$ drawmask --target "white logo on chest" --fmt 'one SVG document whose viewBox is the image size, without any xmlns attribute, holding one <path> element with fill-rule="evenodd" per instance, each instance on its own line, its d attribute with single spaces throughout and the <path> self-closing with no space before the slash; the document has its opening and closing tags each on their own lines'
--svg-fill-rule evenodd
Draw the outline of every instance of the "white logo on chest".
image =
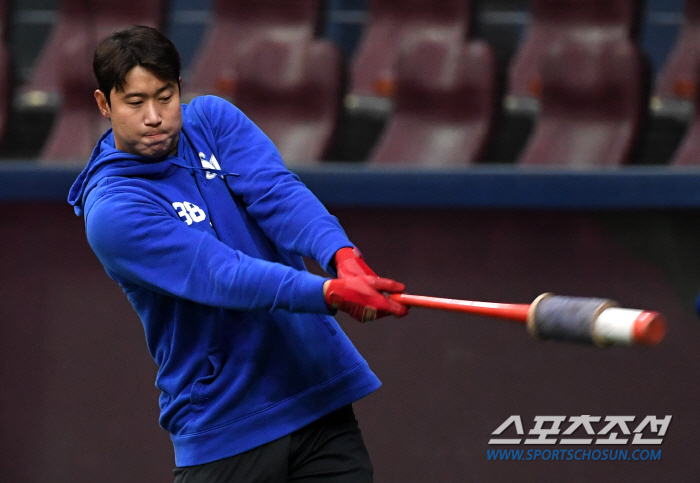
<svg viewBox="0 0 700 483">
<path fill-rule="evenodd" d="M 209 161 L 206 160 L 206 156 L 203 152 L 199 152 L 199 157 L 203 168 L 210 169 L 221 170 L 220 166 L 217 160 L 213 154 L 210 156 Z M 212 179 L 216 177 L 218 173 L 214 172 L 206 171 L 206 179 Z"/>
</svg>

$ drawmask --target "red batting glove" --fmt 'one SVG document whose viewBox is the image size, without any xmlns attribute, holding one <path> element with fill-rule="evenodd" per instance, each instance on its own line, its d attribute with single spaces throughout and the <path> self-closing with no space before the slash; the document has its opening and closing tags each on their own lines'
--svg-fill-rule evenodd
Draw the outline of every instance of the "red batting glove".
<svg viewBox="0 0 700 483">
<path fill-rule="evenodd" d="M 382 292 L 388 292 L 392 293 L 401 292 L 405 289 L 404 284 L 388 279 L 365 275 L 327 281 L 324 285 L 324 299 L 329 307 L 346 312 L 360 322 L 368 322 L 387 315 L 394 315 L 401 318 L 409 312 L 407 307 L 386 297 Z"/>
<path fill-rule="evenodd" d="M 334 256 L 338 278 L 342 279 L 353 276 L 363 276 L 367 275 L 377 277 L 376 273 L 369 268 L 363 259 L 362 255 L 357 248 L 344 247 L 338 250 Z"/>
</svg>

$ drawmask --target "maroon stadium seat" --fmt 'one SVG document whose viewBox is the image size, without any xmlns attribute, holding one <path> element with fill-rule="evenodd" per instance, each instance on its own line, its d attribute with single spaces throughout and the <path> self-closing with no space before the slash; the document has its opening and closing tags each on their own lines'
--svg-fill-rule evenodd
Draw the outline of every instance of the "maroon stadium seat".
<svg viewBox="0 0 700 483">
<path fill-rule="evenodd" d="M 646 97 L 644 91 L 644 69 L 642 56 L 635 44 L 626 39 L 572 38 L 556 43 L 549 51 L 542 69 L 542 112 L 528 143 L 519 160 L 522 164 L 556 164 L 572 166 L 619 165 L 628 161 L 635 143 Z"/>
<path fill-rule="evenodd" d="M 266 37 L 280 40 L 293 41 L 309 40 L 314 37 L 319 19 L 319 0 L 214 0 L 212 19 L 206 35 L 198 49 L 191 71 L 185 80 L 184 87 L 188 99 L 203 94 L 213 94 L 231 99 L 235 96 L 236 80 L 235 68 L 239 56 L 259 40 Z"/>
<path fill-rule="evenodd" d="M 693 101 L 696 95 L 696 75 L 697 69 L 700 64 L 700 0 L 685 0 L 685 19 L 674 46 L 668 55 L 665 63 L 657 77 L 654 95 L 659 98 L 675 98 Z"/>
<path fill-rule="evenodd" d="M 437 42 L 426 40 L 409 47 L 400 54 L 397 65 L 395 107 L 383 136 L 371 158 L 374 163 L 407 163 L 425 166 L 452 166 L 469 164 L 480 160 L 491 135 L 497 103 L 496 72 L 495 56 L 487 43 L 474 41 L 467 43 Z"/>
<path fill-rule="evenodd" d="M 341 96 L 341 60 L 339 51 L 331 41 L 313 40 L 289 42 L 264 39 L 259 41 L 239 58 L 236 97 L 236 105 L 269 136 L 277 147 L 285 161 L 291 164 L 309 163 L 322 160 L 329 147 L 336 127 Z"/>
<path fill-rule="evenodd" d="M 700 165 L 700 96 L 695 96 L 694 101 L 694 116 L 683 138 L 669 164 L 678 165 Z M 700 65 L 697 66 L 695 80 L 695 89 L 700 89 Z"/>
<path fill-rule="evenodd" d="M 40 155 L 43 161 L 49 163 L 86 163 L 99 137 L 110 125 L 108 120 L 100 114 L 93 93 L 97 86 L 92 71 L 92 52 L 87 43 L 65 44 L 61 54 L 64 61 L 57 76 L 61 81 L 62 106 L 56 115 L 53 126 Z"/>
<path fill-rule="evenodd" d="M 624 38 L 632 40 L 636 38 L 640 19 L 640 1 L 633 0 L 532 0 L 530 9 L 531 21 L 525 38 L 511 61 L 508 74 L 508 94 L 517 97 L 538 97 L 541 87 L 540 71 L 543 59 L 549 47 L 572 31 L 585 30 L 598 37 Z"/>
<path fill-rule="evenodd" d="M 88 51 L 92 52 L 101 38 L 114 31 L 137 24 L 159 27 L 163 24 L 166 0 L 121 0 L 117 2 L 109 0 L 62 0 L 59 9 L 59 19 L 40 55 L 34 68 L 31 80 L 21 88 L 20 104 L 24 106 L 57 106 L 60 102 L 61 81 L 57 73 L 65 62 L 64 55 L 67 45 L 69 49 L 77 48 L 77 44 L 85 44 Z"/>
<path fill-rule="evenodd" d="M 369 6 L 370 20 L 359 46 L 352 61 L 349 104 L 364 97 L 391 97 L 394 86 L 396 62 L 400 51 L 408 45 L 424 39 L 432 39 L 459 44 L 467 38 L 469 22 L 469 1 L 463 0 L 370 0 Z"/>
</svg>

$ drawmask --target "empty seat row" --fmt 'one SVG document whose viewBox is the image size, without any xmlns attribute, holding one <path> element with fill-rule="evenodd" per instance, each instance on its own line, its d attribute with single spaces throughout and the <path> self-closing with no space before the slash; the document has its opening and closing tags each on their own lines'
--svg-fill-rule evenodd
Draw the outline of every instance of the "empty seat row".
<svg viewBox="0 0 700 483">
<path fill-rule="evenodd" d="M 470 2 L 465 0 L 369 0 L 369 20 L 359 47 L 349 63 L 347 77 L 337 47 L 319 36 L 319 0 L 214 0 L 212 7 L 214 15 L 183 89 L 184 98 L 211 92 L 231 99 L 271 137 L 289 163 L 327 159 L 342 110 L 381 107 L 387 117 L 386 128 L 369 156 L 373 162 L 412 162 L 433 165 L 461 165 L 482 161 L 498 123 L 501 95 L 536 98 L 540 106 L 534 131 L 518 161 L 524 164 L 621 164 L 629 161 L 646 111 L 648 70 L 635 41 L 640 15 L 639 0 L 531 0 L 531 21 L 526 35 L 511 64 L 504 90 L 499 85 L 495 56 L 489 44 L 469 38 Z M 88 58 L 99 38 L 108 32 L 135 23 L 162 26 L 164 4 L 160 1 L 102 2 L 63 0 L 60 20 L 37 65 L 32 81 L 19 89 L 19 98 L 29 105 L 60 97 L 63 107 L 41 157 L 56 159 L 84 159 L 105 123 L 93 105 L 92 91 L 94 87 Z M 656 93 L 694 93 L 696 76 L 684 81 L 663 81 L 680 55 L 674 51 L 657 83 Z M 688 23 L 679 36 L 678 47 L 692 44 L 687 40 L 700 0 L 688 0 Z M 697 58 L 686 59 L 682 65 L 698 65 Z M 700 42 L 700 27 L 695 41 Z"/>
</svg>

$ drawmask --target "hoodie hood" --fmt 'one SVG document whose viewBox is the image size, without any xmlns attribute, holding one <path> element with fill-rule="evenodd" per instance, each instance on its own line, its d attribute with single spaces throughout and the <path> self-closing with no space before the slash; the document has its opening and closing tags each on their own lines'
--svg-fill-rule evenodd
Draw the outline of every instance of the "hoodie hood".
<svg viewBox="0 0 700 483">
<path fill-rule="evenodd" d="M 83 216 L 85 210 L 87 197 L 103 178 L 114 176 L 130 178 L 135 177 L 156 179 L 167 176 L 171 169 L 177 167 L 192 170 L 206 171 L 209 177 L 213 174 L 224 177 L 229 176 L 239 177 L 238 173 L 223 171 L 218 166 L 197 158 L 195 153 L 192 159 L 187 160 L 184 142 L 188 137 L 186 127 L 191 121 L 188 117 L 189 106 L 182 104 L 183 125 L 178 142 L 178 155 L 184 157 L 168 156 L 164 158 L 150 158 L 127 153 L 116 148 L 112 129 L 107 130 L 97 143 L 86 166 L 73 184 L 69 192 L 68 202 L 74 207 L 75 213 L 79 216 Z M 198 166 L 199 161 L 203 166 Z"/>
<path fill-rule="evenodd" d="M 170 169 L 179 164 L 170 162 L 168 158 L 161 158 L 153 159 L 127 153 L 115 148 L 113 132 L 110 128 L 99 140 L 86 166 L 73 184 L 69 192 L 68 202 L 74 207 L 75 213 L 79 216 L 83 215 L 87 197 L 95 186 L 103 179 L 109 176 L 134 177 L 156 177 L 166 175 Z M 179 141 L 179 149 L 182 142 L 182 134 Z"/>
</svg>

